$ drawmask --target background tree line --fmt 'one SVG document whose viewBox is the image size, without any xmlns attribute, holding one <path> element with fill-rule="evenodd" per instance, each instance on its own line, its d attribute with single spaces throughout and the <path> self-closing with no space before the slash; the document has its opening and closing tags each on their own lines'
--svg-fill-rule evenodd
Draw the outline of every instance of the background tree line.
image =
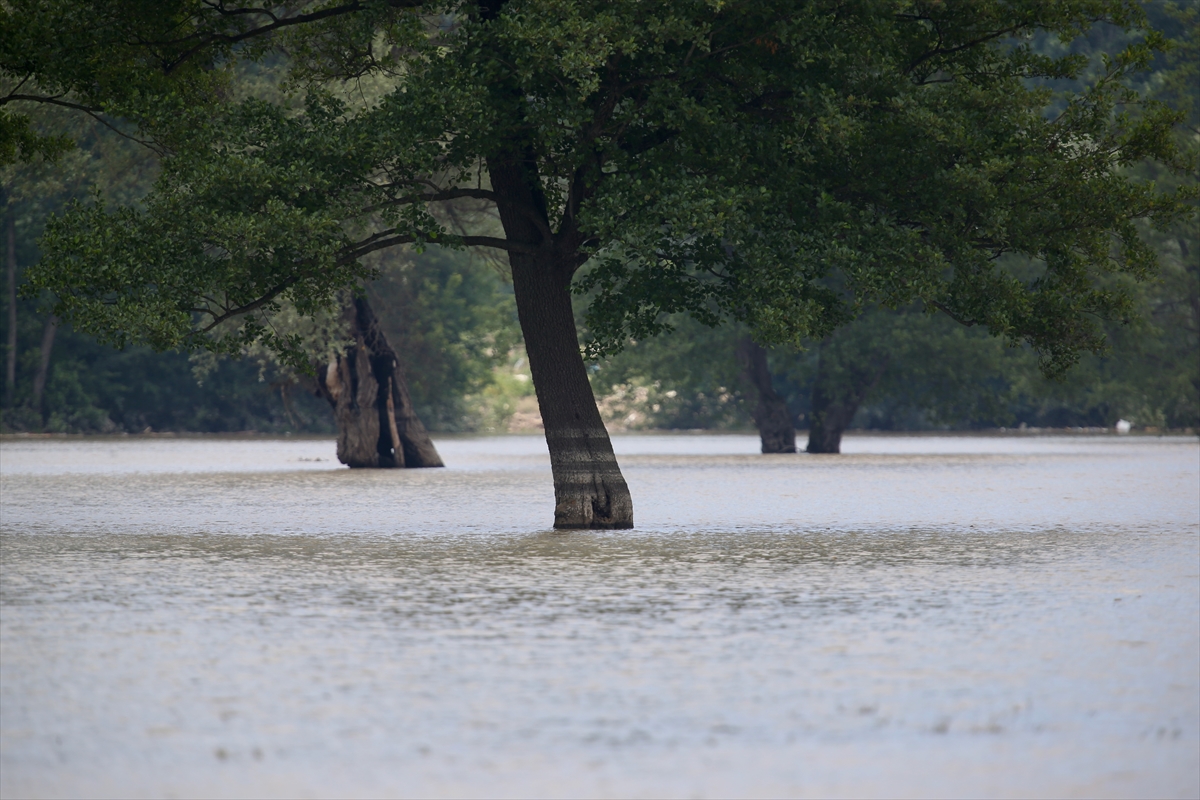
<svg viewBox="0 0 1200 800">
<path fill-rule="evenodd" d="M 674 320 L 675 332 L 628 343 L 622 353 L 591 362 L 590 377 L 610 427 L 739 430 L 751 427 L 764 391 L 776 394 L 791 424 L 806 429 L 813 420 L 814 399 L 842 415 L 841 425 L 886 430 L 969 429 L 1024 425 L 1043 427 L 1110 426 L 1120 417 L 1150 428 L 1200 428 L 1200 246 L 1195 217 L 1165 231 L 1143 230 L 1159 254 L 1161 277 L 1136 289 L 1140 315 L 1132 324 L 1106 323 L 1111 349 L 1106 355 L 1089 354 L 1061 381 L 1042 376 L 1035 353 L 912 307 L 872 309 L 832 336 L 799 350 L 776 348 L 767 355 L 765 388 L 748 355 L 744 328 L 709 328 L 684 315 Z M 2 421 L 4 430 L 75 432 L 199 431 L 332 432 L 329 407 L 314 395 L 312 379 L 253 351 L 242 359 L 155 352 L 141 345 L 114 351 L 47 315 L 45 298 L 18 296 L 5 292 L 6 366 Z M 407 371 L 415 409 L 432 431 L 505 431 L 518 408 L 528 409 L 531 394 L 509 282 L 502 267 L 465 252 L 431 247 L 380 257 L 377 277 L 364 290 Z M 48 217 L 71 200 L 99 194 L 115 205 L 134 202 L 148 191 L 158 167 L 153 153 L 106 123 L 50 107 L 37 111 L 36 125 L 45 133 L 61 133 L 80 144 L 56 159 L 3 168 L 5 266 L 15 289 L 23 268 L 39 258 L 37 241 Z M 1180 140 L 1193 149 L 1200 135 L 1196 97 L 1196 5 L 1148 4 L 1151 21 L 1177 43 L 1174 52 L 1158 58 L 1136 88 L 1188 113 Z M 1082 55 L 1113 51 L 1122 33 L 1110 25 L 1068 45 Z M 1137 177 L 1169 183 L 1180 178 L 1145 164 Z M 1067 46 L 1045 35 L 1036 45 L 1049 53 Z"/>
<path fill-rule="evenodd" d="M 103 124 L 63 110 L 40 109 L 37 122 L 44 130 L 65 132 L 80 144 L 54 161 L 12 165 L 0 169 L 4 188 L 3 234 L 6 276 L 11 276 L 12 290 L 5 292 L 2 308 L 6 334 L 15 336 L 15 347 L 6 339 L 2 422 L 4 431 L 95 433 L 159 431 L 299 433 L 331 433 L 336 428 L 327 403 L 315 396 L 312 377 L 285 367 L 263 350 L 250 350 L 241 358 L 217 357 L 210 353 L 158 352 L 142 344 L 114 350 L 48 314 L 46 297 L 20 294 L 23 268 L 39 259 L 38 241 L 47 219 L 73 199 L 85 200 L 96 192 L 111 202 L 134 202 L 149 189 L 157 169 L 154 154 Z M 502 430 L 521 399 L 531 392 L 520 359 L 520 340 L 510 285 L 495 264 L 466 252 L 433 247 L 422 253 L 407 250 L 378 257 L 379 277 L 364 287 L 385 331 L 414 376 L 411 386 L 416 412 L 436 431 Z"/>
</svg>

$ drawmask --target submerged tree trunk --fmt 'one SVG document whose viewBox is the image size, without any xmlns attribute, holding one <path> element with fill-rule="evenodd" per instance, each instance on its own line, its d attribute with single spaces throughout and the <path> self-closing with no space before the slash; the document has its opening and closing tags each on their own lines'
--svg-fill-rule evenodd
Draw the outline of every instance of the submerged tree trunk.
<svg viewBox="0 0 1200 800">
<path fill-rule="evenodd" d="M 744 382 L 750 387 L 756 400 L 752 416 L 760 434 L 762 454 L 795 453 L 795 429 L 785 402 L 774 390 L 768 365 L 766 351 L 746 335 L 738 339 L 737 356 L 741 365 Z"/>
<path fill-rule="evenodd" d="M 569 290 L 569 274 L 549 269 L 532 258 L 515 255 L 511 258 L 518 312 L 551 459 L 556 501 L 554 527 L 562 529 L 591 528 L 629 528 L 633 526 L 632 500 L 598 410 L 579 349 Z"/>
<path fill-rule="evenodd" d="M 571 302 L 570 279 L 582 260 L 579 251 L 582 239 L 570 231 L 554 236 L 549 231 L 545 203 L 530 166 L 510 154 L 505 158 L 488 158 L 488 168 L 507 240 L 529 246 L 529 252 L 509 250 L 516 303 L 551 460 L 555 494 L 555 529 L 616 529 L 633 527 L 633 506 L 630 492 L 620 470 L 593 395 L 580 350 Z"/>
<path fill-rule="evenodd" d="M 830 351 L 830 339 L 820 344 L 817 375 L 812 391 L 811 420 L 807 452 L 817 454 L 839 454 L 842 436 L 866 396 L 879 381 L 888 363 L 887 356 L 876 356 L 864 364 L 846 365 L 838 364 Z"/>
<path fill-rule="evenodd" d="M 42 413 L 42 399 L 47 379 L 53 345 L 59 321 L 58 317 L 52 314 L 47 321 L 44 330 L 39 359 L 39 365 L 32 385 L 31 408 L 40 414 Z"/>
<path fill-rule="evenodd" d="M 366 298 L 357 297 L 346 310 L 352 324 L 354 344 L 335 356 L 324 368 L 318 370 L 318 391 L 333 406 L 338 432 L 337 456 L 341 462 L 351 467 L 439 467 L 444 466 L 425 428 L 413 410 L 406 382 L 398 358 L 385 337 Z"/>
</svg>

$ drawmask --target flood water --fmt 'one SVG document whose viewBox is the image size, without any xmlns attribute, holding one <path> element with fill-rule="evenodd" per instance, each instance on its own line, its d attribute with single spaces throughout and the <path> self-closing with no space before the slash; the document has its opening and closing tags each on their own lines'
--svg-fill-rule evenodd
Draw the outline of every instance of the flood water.
<svg viewBox="0 0 1200 800">
<path fill-rule="evenodd" d="M 636 530 L 554 534 L 548 458 L 540 436 L 439 439 L 445 470 L 351 471 L 337 465 L 332 441 L 309 439 L 11 439 L 0 442 L 0 790 L 3 797 L 630 796 L 1191 796 L 1200 796 L 1200 445 L 1195 437 L 849 437 L 842 456 L 761 456 L 749 436 L 620 436 L 614 444 L 635 499 Z"/>
</svg>

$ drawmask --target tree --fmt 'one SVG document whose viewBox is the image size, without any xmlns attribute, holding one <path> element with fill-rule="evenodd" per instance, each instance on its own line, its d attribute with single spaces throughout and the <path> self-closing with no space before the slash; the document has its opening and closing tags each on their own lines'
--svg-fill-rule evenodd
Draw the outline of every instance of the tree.
<svg viewBox="0 0 1200 800">
<path fill-rule="evenodd" d="M 85 198 L 94 190 L 121 204 L 136 202 L 150 189 L 157 160 L 153 152 L 93 119 L 47 104 L 30 115 L 40 128 L 70 133 L 78 147 L 56 158 L 0 167 L 4 190 L 4 245 L 9 290 L 3 313 L 8 333 L 3 421 L 5 429 L 86 432 L 170 430 L 326 432 L 330 428 L 322 408 L 309 402 L 309 392 L 320 392 L 314 376 L 302 376 L 280 364 L 266 348 L 254 348 L 248 363 L 204 358 L 192 361 L 173 353 L 155 354 L 132 348 L 123 353 L 107 350 L 67 327 L 59 331 L 55 315 L 47 314 L 36 296 L 17 300 L 18 264 L 38 261 L 37 241 L 47 218 L 73 198 Z M 462 404 L 462 394 L 478 390 L 493 377 L 491 370 L 518 341 L 510 293 L 494 270 L 463 254 L 432 248 L 422 255 L 394 252 L 373 261 L 380 278 L 362 288 L 386 314 L 376 334 L 397 343 L 398 360 L 419 370 L 411 409 L 401 418 L 433 418 L 435 429 L 467 430 L 476 422 Z M 286 311 L 272 318 L 274 330 L 297 330 L 322 371 L 333 354 L 333 338 L 341 348 L 354 345 L 353 315 L 339 310 L 302 322 Z M 427 436 L 421 444 L 409 442 L 411 454 L 434 452 Z M 455 207 L 452 219 L 472 219 L 474 209 Z M 436 459 L 409 456 L 408 466 L 430 463 Z M 270 76 L 256 75 L 261 84 Z"/>
<path fill-rule="evenodd" d="M 930 315 L 913 306 L 896 310 L 870 309 L 853 322 L 819 343 L 812 352 L 793 359 L 791 374 L 806 373 L 803 383 L 809 401 L 805 413 L 810 424 L 806 452 L 820 454 L 839 453 L 842 437 L 861 410 L 875 413 L 870 423 L 877 427 L 902 427 L 913 414 L 926 425 L 1002 425 L 1007 423 L 1017 384 L 1026 378 L 1032 360 L 1024 349 L 1007 347 L 998 339 L 980 335 L 942 315 Z"/>
<path fill-rule="evenodd" d="M 121 202 L 148 188 L 148 161 L 122 140 L 92 120 L 65 113 L 51 105 L 34 110 L 28 119 L 71 135 L 81 146 L 68 153 L 59 153 L 53 164 L 39 158 L 35 163 L 0 165 L 0 200 L 4 221 L 5 255 L 8 291 L 5 297 L 7 327 L 4 406 L 6 423 L 23 422 L 41 426 L 48 418 L 44 400 L 51 369 L 51 356 L 58 337 L 59 319 L 33 302 L 22 304 L 18 298 L 20 265 L 36 261 L 33 243 L 51 209 L 62 206 L 71 198 L 83 197 L 91 185 L 103 183 L 109 198 Z M 31 360 L 29 385 L 18 394 L 18 376 Z M 21 343 L 30 344 L 29 339 L 39 343 L 34 352 L 22 352 Z"/>
<path fill-rule="evenodd" d="M 342 288 L 368 277 L 362 256 L 404 243 L 494 247 L 506 253 L 554 472 L 556 528 L 632 526 L 632 502 L 589 388 L 571 308 L 571 290 L 592 292 L 587 353 L 609 352 L 664 329 L 664 315 L 684 311 L 707 323 L 738 319 L 765 345 L 825 337 L 871 301 L 895 306 L 917 301 L 1039 351 L 1048 372 L 1061 371 L 1104 340 L 1097 318 L 1129 313 L 1128 292 L 1103 276 L 1146 277 L 1155 264 L 1133 221 L 1183 214 L 1181 198 L 1133 181 L 1118 168 L 1150 156 L 1177 170 L 1187 168 L 1169 134 L 1173 113 L 1157 107 L 1135 119 L 1116 111 L 1135 98 L 1119 80 L 1148 61 L 1161 39 L 1153 34 L 1110 58 L 1104 71 L 1046 115 L 1054 94 L 1029 80 L 1077 76 L 1082 60 L 1039 56 L 1023 42 L 1040 29 L 1070 39 L 1099 19 L 1129 29 L 1143 22 L 1138 4 L 1119 0 L 945 3 L 889 2 L 753 3 L 520 0 L 426 7 L 404 0 L 326 4 L 299 2 L 268 10 L 186 0 L 155 4 L 28 0 L 11 3 L 0 28 L 0 67 L 21 89 L 10 100 L 65 102 L 123 116 L 165 153 L 162 175 L 141 209 L 80 206 L 50 227 L 32 285 L 55 292 L 58 312 L 110 341 L 233 350 L 259 339 L 298 359 L 295 343 L 270 331 L 269 319 L 286 299 L 302 314 L 330 304 Z M 237 98 L 237 64 L 285 52 L 290 83 L 304 100 L 273 102 Z M 428 209 L 465 196 L 494 203 L 504 236 L 449 231 Z M 1009 251 L 1028 255 L 1036 268 L 1014 274 L 996 257 Z M 359 100 L 336 87 L 358 80 Z M 63 59 L 63 48 L 95 57 Z"/>
<path fill-rule="evenodd" d="M 1145 241 L 1158 252 L 1160 269 L 1156 279 L 1132 292 L 1138 313 L 1104 323 L 1111 348 L 1087 356 L 1071 381 L 1041 379 L 1020 352 L 1002 355 L 982 342 L 971 344 L 957 333 L 910 316 L 876 312 L 821 342 L 811 395 L 809 452 L 839 452 L 841 435 L 869 395 L 887 399 L 894 408 L 922 409 L 936 421 L 1011 419 L 1014 411 L 1034 424 L 1112 425 L 1119 417 L 1137 419 L 1148 425 L 1190 426 L 1200 419 L 1200 367 L 1197 363 L 1200 308 L 1195 299 L 1200 262 L 1189 255 L 1196 237 L 1194 217 L 1159 231 L 1144 230 Z M 1129 81 L 1178 111 L 1176 137 L 1182 146 L 1195 150 L 1200 9 L 1181 10 L 1169 3 L 1152 2 L 1145 5 L 1157 28 L 1171 38 L 1169 52 L 1156 58 L 1147 71 L 1128 76 Z M 1044 38 L 1035 46 L 1042 52 L 1069 52 L 1088 61 L 1087 71 L 1104 69 L 1103 52 L 1132 42 L 1128 32 L 1100 25 L 1071 43 Z M 1128 172 L 1169 185 L 1183 181 L 1195 186 L 1195 174 L 1173 175 L 1150 162 L 1126 166 Z M 927 394 L 930 385 L 938 386 L 938 394 Z M 985 396 L 994 402 L 977 404 Z"/>
<path fill-rule="evenodd" d="M 745 336 L 745 329 L 735 324 L 712 328 L 686 315 L 676 315 L 666 321 L 673 330 L 647 339 L 630 340 L 620 353 L 589 363 L 589 376 L 608 424 L 624 427 L 676 430 L 736 430 L 751 425 L 756 395 L 746 384 L 745 370 L 738 358 L 738 346 Z M 778 378 L 776 371 L 772 370 L 772 379 Z"/>
<path fill-rule="evenodd" d="M 351 467 L 443 467 L 422 416 L 444 429 L 459 430 L 472 426 L 462 407 L 463 394 L 478 390 L 493 377 L 492 370 L 519 341 L 512 331 L 511 298 L 501 291 L 499 278 L 463 254 L 434 247 L 421 254 L 398 250 L 372 258 L 378 279 L 341 295 L 338 304 L 327 312 L 302 316 L 286 305 L 272 320 L 273 333 L 297 340 L 307 359 L 308 375 L 281 361 L 277 352 L 262 345 L 249 348 L 248 355 L 280 383 L 306 386 L 331 405 L 338 430 L 338 459 Z M 405 373 L 417 375 L 418 397 L 415 401 Z M 385 309 L 384 320 L 377 315 L 375 308 Z"/>
</svg>

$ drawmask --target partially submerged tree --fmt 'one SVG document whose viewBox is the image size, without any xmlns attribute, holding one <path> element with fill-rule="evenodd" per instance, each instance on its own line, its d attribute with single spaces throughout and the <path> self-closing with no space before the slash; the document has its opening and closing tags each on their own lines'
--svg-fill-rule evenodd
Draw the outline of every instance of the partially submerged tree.
<svg viewBox="0 0 1200 800">
<path fill-rule="evenodd" d="M 742 369 L 743 384 L 749 389 L 754 403 L 752 417 L 760 436 L 762 454 L 796 453 L 794 424 L 785 401 L 775 390 L 768 363 L 767 352 L 749 336 L 739 337 L 737 348 L 737 357 Z"/>
<path fill-rule="evenodd" d="M 320 393 L 333 407 L 338 428 L 337 454 L 340 461 L 352 467 L 439 467 L 444 466 L 424 426 L 415 413 L 405 377 L 398 358 L 381 329 L 378 321 L 366 298 L 358 295 L 345 303 L 354 342 L 343 351 L 334 353 L 326 366 L 316 371 Z"/>
<path fill-rule="evenodd" d="M 831 343 L 828 339 L 819 346 L 818 368 L 812 391 L 809 435 L 806 452 L 816 454 L 840 453 L 841 438 L 867 395 L 878 383 L 889 363 L 888 355 L 877 352 L 863 354 L 848 363 L 833 365 L 830 351 Z"/>
<path fill-rule="evenodd" d="M 162 178 L 141 209 L 81 206 L 52 226 L 33 279 L 58 296 L 57 312 L 111 341 L 232 350 L 258 339 L 297 359 L 295 343 L 271 331 L 270 318 L 284 298 L 303 314 L 329 304 L 339 290 L 368 276 L 363 255 L 407 242 L 490 247 L 506 252 L 554 471 L 556 528 L 630 527 L 633 505 L 588 385 L 571 308 L 571 286 L 591 293 L 588 353 L 603 353 L 664 329 L 663 315 L 684 311 L 708 323 L 737 318 L 765 345 L 823 338 L 869 302 L 897 305 L 917 301 L 1039 351 L 1048 372 L 1061 371 L 1104 340 L 1096 319 L 1129 311 L 1121 281 L 1099 282 L 1106 275 L 1145 278 L 1155 265 L 1132 220 L 1181 214 L 1180 200 L 1125 178 L 1118 168 L 1148 157 L 1184 169 L 1168 132 L 1173 115 L 1160 107 L 1134 119 L 1116 110 L 1134 99 L 1119 80 L 1151 57 L 1156 37 L 1113 55 L 1100 75 L 1046 116 L 1052 94 L 1029 79 L 1071 77 L 1084 66 L 1078 58 L 1050 59 L 1033 53 L 1022 41 L 1041 29 L 1069 39 L 1098 21 L 1136 28 L 1143 16 L 1133 0 L 1044 0 L 1026 3 L 786 2 L 490 0 L 459 4 L 298 2 L 265 9 L 189 0 L 156 3 L 13 0 L 0 17 L 0 67 L 12 84 L 8 101 L 70 103 L 127 117 L 165 153 Z M 291 84 L 305 91 L 303 103 L 236 102 L 236 62 L 287 53 Z M 494 203 L 505 235 L 464 235 L 446 228 L 429 208 L 463 196 Z M 331 90 L 346 80 L 365 82 L 373 96 L 352 105 Z M 1008 251 L 1034 258 L 1036 271 L 1015 275 L 997 258 Z M 15 150 L 38 144 L 11 114 L 5 123 Z"/>
<path fill-rule="evenodd" d="M 334 307 L 311 315 L 300 315 L 291 307 L 282 307 L 271 323 L 278 335 L 288 336 L 307 358 L 301 371 L 310 375 L 304 383 L 331 406 L 337 430 L 337 458 L 351 468 L 403 468 L 440 467 L 444 465 L 413 406 L 403 363 L 387 338 L 362 287 L 341 293 Z M 278 353 L 266 346 L 251 345 L 246 355 L 259 363 L 262 372 L 270 371 L 287 382 L 298 378 L 295 366 L 279 362 Z"/>
<path fill-rule="evenodd" d="M 869 308 L 858 319 L 823 340 L 808 354 L 779 358 L 780 366 L 791 366 L 794 371 L 806 371 L 808 438 L 806 452 L 818 454 L 839 453 L 843 435 L 862 408 L 871 403 L 888 405 L 896 413 L 917 413 L 925 424 L 946 425 L 981 420 L 1004 425 L 1014 386 L 1033 365 L 1021 348 L 1007 348 L 998 339 L 978 335 L 942 315 L 931 315 L 914 306 L 896 310 Z"/>
</svg>

